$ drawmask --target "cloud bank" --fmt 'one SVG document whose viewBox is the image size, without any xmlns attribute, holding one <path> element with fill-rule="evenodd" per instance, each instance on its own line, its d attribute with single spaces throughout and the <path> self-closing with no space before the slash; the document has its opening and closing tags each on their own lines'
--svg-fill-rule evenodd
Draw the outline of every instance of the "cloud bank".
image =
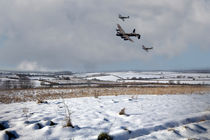
<svg viewBox="0 0 210 140">
<path fill-rule="evenodd" d="M 22 62 L 18 65 L 17 70 L 28 71 L 46 71 L 46 68 L 42 67 L 37 64 L 37 62 L 34 62 L 24 61 Z"/>
<path fill-rule="evenodd" d="M 153 56 L 158 55 L 169 57 L 175 57 L 185 51 L 193 45 L 202 49 L 209 49 L 210 39 L 210 1 L 202 0 L 179 0 L 175 1 L 167 0 L 146 0 L 135 0 L 131 1 L 123 0 L 115 0 L 117 1 L 105 0 L 101 1 L 95 0 L 88 0 L 84 2 L 83 0 L 1 0 L 0 1 L 0 64 L 9 67 L 23 68 L 20 64 L 23 62 L 35 62 L 35 67 L 39 65 L 49 69 L 91 70 L 104 65 L 118 63 L 135 60 L 144 61 L 148 59 L 153 59 Z M 118 22 L 127 32 L 132 31 L 134 27 L 142 36 L 142 40 L 134 39 L 135 43 L 126 42 L 115 36 L 115 29 Z M 155 47 L 152 55 L 145 54 L 140 48 L 142 44 Z M 124 22 L 120 21 L 117 17 L 119 13 L 132 17 Z"/>
</svg>

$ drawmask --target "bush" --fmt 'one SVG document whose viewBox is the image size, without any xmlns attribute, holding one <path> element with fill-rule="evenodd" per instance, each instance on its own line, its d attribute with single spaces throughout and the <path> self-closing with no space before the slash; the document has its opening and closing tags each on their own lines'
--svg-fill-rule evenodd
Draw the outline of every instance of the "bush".
<svg viewBox="0 0 210 140">
<path fill-rule="evenodd" d="M 63 126 L 66 127 L 70 127 L 74 128 L 73 124 L 72 124 L 70 116 L 66 116 L 65 120 L 66 122 L 67 123 Z"/>
<path fill-rule="evenodd" d="M 97 98 L 99 97 L 99 93 L 98 95 L 97 91 L 94 92 L 94 97 Z"/>
<path fill-rule="evenodd" d="M 41 99 L 37 99 L 36 103 L 37 101 L 37 104 L 42 104 L 43 103 L 47 104 L 48 102 Z"/>
<path fill-rule="evenodd" d="M 125 115 L 125 108 L 121 109 L 121 111 L 119 113 L 119 115 Z"/>
<path fill-rule="evenodd" d="M 103 133 L 105 132 L 101 133 L 100 133 L 98 137 L 98 140 L 113 140 L 113 138 L 107 133 Z"/>
<path fill-rule="evenodd" d="M 64 99 L 63 102 L 65 109 L 66 115 L 65 119 L 66 125 L 65 123 L 64 127 L 70 127 L 74 128 L 74 127 L 71 120 L 71 113 L 69 108 L 65 102 L 64 103 Z"/>
</svg>

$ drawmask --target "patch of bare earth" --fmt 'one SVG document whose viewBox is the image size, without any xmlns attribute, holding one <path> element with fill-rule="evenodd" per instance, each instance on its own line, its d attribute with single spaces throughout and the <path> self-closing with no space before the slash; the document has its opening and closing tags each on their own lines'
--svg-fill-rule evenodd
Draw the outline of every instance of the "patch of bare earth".
<svg viewBox="0 0 210 140">
<path fill-rule="evenodd" d="M 199 94 L 206 93 L 210 93 L 210 86 L 194 86 L 184 85 L 182 86 L 169 86 L 157 87 L 153 86 L 149 87 L 111 87 L 107 88 L 103 87 L 99 87 L 71 88 L 58 88 L 38 89 L 12 90 L 8 90 L 0 91 L 0 102 L 3 103 L 21 102 L 30 101 L 36 101 L 37 99 L 44 100 L 57 99 L 62 97 L 63 98 L 89 97 L 91 96 L 95 97 L 97 94 L 97 98 L 98 96 L 123 95 L 131 95 L 152 94 L 156 95 L 169 94 L 191 94 L 195 93 Z"/>
</svg>

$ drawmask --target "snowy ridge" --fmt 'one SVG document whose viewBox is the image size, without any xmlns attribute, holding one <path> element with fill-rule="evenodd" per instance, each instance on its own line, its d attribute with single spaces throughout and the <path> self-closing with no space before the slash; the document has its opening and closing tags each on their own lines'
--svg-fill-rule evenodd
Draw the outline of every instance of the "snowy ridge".
<svg viewBox="0 0 210 140">
<path fill-rule="evenodd" d="M 210 112 L 203 112 L 202 115 L 192 117 L 192 116 L 188 118 L 177 121 L 171 121 L 164 123 L 164 124 L 151 127 L 138 129 L 136 130 L 130 130 L 127 132 L 121 132 L 117 134 L 112 134 L 115 139 L 118 140 L 127 140 L 129 139 L 138 137 L 151 134 L 152 133 L 157 132 L 162 130 L 166 130 L 170 128 L 173 128 L 181 126 L 186 125 L 193 123 L 198 123 L 204 120 L 206 120 L 204 121 L 210 120 Z"/>
</svg>

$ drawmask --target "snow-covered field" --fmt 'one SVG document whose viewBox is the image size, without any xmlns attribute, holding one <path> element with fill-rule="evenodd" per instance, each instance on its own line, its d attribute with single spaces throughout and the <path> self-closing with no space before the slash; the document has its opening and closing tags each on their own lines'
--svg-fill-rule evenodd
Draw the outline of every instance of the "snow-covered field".
<svg viewBox="0 0 210 140">
<path fill-rule="evenodd" d="M 127 85 L 132 84 L 140 85 L 144 84 L 161 85 L 210 85 L 210 73 L 189 72 L 191 71 L 185 72 L 181 72 L 159 71 L 140 72 L 134 71 L 128 71 L 126 72 L 115 72 L 81 73 L 76 73 L 67 75 L 54 73 L 54 75 L 51 73 L 47 75 L 40 75 L 43 73 L 38 73 L 35 75 L 29 72 L 21 76 L 18 72 L 14 72 L 11 74 L 4 73 L 0 73 L 0 89 L 4 90 L 7 89 L 22 89 L 26 87 L 40 88 L 53 87 L 80 87 L 101 86 L 105 86 L 103 85 L 109 86 L 112 84 L 118 85 L 123 83 L 124 84 L 126 83 Z M 22 84 L 24 80 L 24 85 Z"/>
<path fill-rule="evenodd" d="M 210 93 L 205 94 L 159 95 L 142 95 L 130 96 L 126 95 L 120 96 L 103 96 L 98 98 L 90 97 L 66 99 L 48 100 L 47 103 L 38 104 L 35 102 L 28 102 L 5 104 L 0 104 L 0 122 L 6 129 L 0 131 L 0 140 L 8 139 L 8 134 L 10 133 L 15 137 L 22 140 L 26 140 L 35 139 L 40 140 L 49 139 L 53 140 L 60 139 L 64 140 L 75 139 L 73 140 L 82 139 L 80 140 L 89 139 L 97 139 L 97 136 L 102 132 L 107 132 L 115 139 L 119 140 L 134 139 L 159 139 L 163 140 L 168 139 L 210 139 Z M 68 127 L 64 127 L 67 107 L 71 113 L 71 120 L 75 128 Z M 125 115 L 119 115 L 119 111 L 125 108 Z"/>
<path fill-rule="evenodd" d="M 208 73 L 193 73 L 173 72 L 164 72 L 160 71 L 150 72 L 141 72 L 130 71 L 126 72 L 114 72 L 99 74 L 101 73 L 89 73 L 78 75 L 76 76 L 80 76 L 86 78 L 90 80 L 95 79 L 103 81 L 111 81 L 115 82 L 119 81 L 128 82 L 133 82 L 152 83 L 163 83 L 168 84 L 166 83 L 175 84 L 203 84 L 210 85 L 210 74 Z"/>
</svg>

